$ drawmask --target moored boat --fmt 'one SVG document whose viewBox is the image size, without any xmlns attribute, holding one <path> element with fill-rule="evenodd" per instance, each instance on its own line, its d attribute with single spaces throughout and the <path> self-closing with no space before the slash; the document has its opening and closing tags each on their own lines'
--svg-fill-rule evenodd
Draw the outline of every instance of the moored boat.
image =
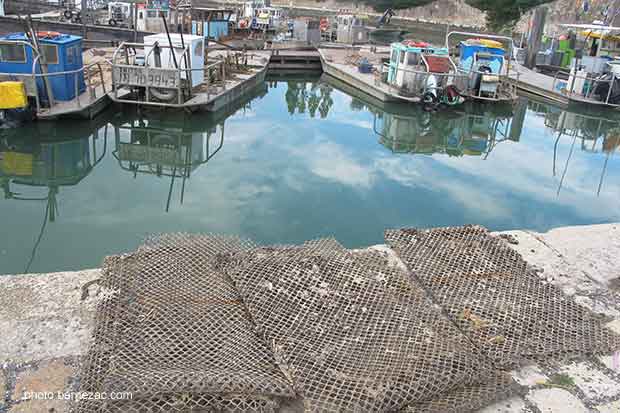
<svg viewBox="0 0 620 413">
<path fill-rule="evenodd" d="M 511 58 L 513 51 L 513 42 L 511 38 L 501 36 L 461 32 L 450 32 L 446 37 L 446 48 L 451 49 L 450 41 L 456 37 L 467 38 L 458 42 L 459 56 L 455 64 L 460 75 L 456 84 L 460 94 L 470 100 L 485 102 L 514 102 L 517 98 L 517 89 L 510 81 L 508 76 L 510 72 Z"/>
<path fill-rule="evenodd" d="M 162 33 L 145 37 L 144 43 L 121 43 L 114 53 L 112 60 L 112 72 L 113 92 L 109 95 L 117 103 L 185 110 L 190 112 L 201 111 L 215 111 L 243 95 L 263 81 L 266 73 L 268 61 L 268 53 L 215 50 L 207 55 L 204 35 L 186 35 L 175 33 Z"/>
<path fill-rule="evenodd" d="M 14 33 L 0 37 L 0 90 L 0 109 L 10 116 L 15 115 L 20 118 L 54 119 L 67 117 L 72 118 L 92 118 L 105 108 L 109 102 L 107 95 L 106 81 L 109 73 L 100 61 L 85 66 L 83 62 L 82 49 L 82 37 L 54 32 L 33 32 L 31 33 Z"/>
<path fill-rule="evenodd" d="M 402 42 L 392 43 L 389 63 L 384 65 L 385 81 L 405 100 L 422 101 L 428 109 L 441 104 L 452 106 L 459 104 L 464 101 L 455 85 L 459 77 L 464 77 L 458 73 L 456 67 L 449 57 L 447 48 L 433 46 L 427 43 L 408 40 Z"/>
</svg>

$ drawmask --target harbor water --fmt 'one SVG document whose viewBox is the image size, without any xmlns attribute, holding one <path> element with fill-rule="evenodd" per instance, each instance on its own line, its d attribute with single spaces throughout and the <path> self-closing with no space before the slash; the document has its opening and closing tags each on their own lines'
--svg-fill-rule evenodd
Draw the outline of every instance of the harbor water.
<svg viewBox="0 0 620 413">
<path fill-rule="evenodd" d="M 544 231 L 559 226 L 620 221 L 620 114 L 558 108 L 522 99 L 513 106 L 467 106 L 430 113 L 411 106 L 390 106 L 356 95 L 331 79 L 289 78 L 265 83 L 243 101 L 217 115 L 181 115 L 112 109 L 92 121 L 39 122 L 0 129 L 0 213 L 4 237 L 0 237 L 0 274 L 46 272 L 98 267 L 104 256 L 135 248 L 147 234 L 178 231 L 236 234 L 264 243 L 295 243 L 318 237 L 333 236 L 349 248 L 382 243 L 384 229 L 404 226 L 427 227 L 479 224 L 492 230 L 525 229 Z"/>
</svg>

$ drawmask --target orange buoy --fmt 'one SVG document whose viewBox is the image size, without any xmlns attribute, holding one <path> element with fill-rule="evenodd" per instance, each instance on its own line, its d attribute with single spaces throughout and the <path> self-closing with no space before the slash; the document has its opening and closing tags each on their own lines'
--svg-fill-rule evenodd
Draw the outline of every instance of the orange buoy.
<svg viewBox="0 0 620 413">
<path fill-rule="evenodd" d="M 61 36 L 61 33 L 53 31 L 41 31 L 37 32 L 37 38 L 50 39 L 55 38 Z"/>
</svg>

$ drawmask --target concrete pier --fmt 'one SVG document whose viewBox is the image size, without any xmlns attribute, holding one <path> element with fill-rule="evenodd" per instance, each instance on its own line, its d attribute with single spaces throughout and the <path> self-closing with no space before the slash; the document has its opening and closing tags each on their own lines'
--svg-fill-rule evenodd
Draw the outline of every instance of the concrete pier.
<svg viewBox="0 0 620 413">
<path fill-rule="evenodd" d="M 69 402 L 56 398 L 49 400 L 30 400 L 24 397 L 24 392 L 71 392 L 77 388 L 79 378 L 76 373 L 77 362 L 86 349 L 91 332 L 95 304 L 106 294 L 97 284 L 87 285 L 99 277 L 99 270 L 94 270 L 45 274 L 0 276 L 0 412 L 65 412 Z M 620 224 L 610 224 L 558 228 L 545 233 L 522 230 L 496 233 L 536 268 L 541 278 L 557 286 L 578 303 L 597 313 L 611 329 L 620 333 Z M 524 397 L 515 397 L 484 409 L 483 413 L 502 412 L 534 412 L 556 413 L 573 412 L 620 412 L 620 354 L 594 357 L 563 364 L 541 364 L 525 366 L 511 373 L 516 381 L 529 388 Z M 385 251 L 398 261 L 396 255 L 386 246 L 374 246 Z M 554 380 L 560 374 L 568 384 Z"/>
</svg>

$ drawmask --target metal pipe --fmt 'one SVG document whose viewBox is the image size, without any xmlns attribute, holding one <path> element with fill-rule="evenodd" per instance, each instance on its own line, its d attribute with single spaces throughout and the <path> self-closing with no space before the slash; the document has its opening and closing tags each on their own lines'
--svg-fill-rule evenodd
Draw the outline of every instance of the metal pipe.
<svg viewBox="0 0 620 413">
<path fill-rule="evenodd" d="M 38 55 L 41 56 L 37 33 L 34 30 L 32 23 L 32 19 L 30 15 L 26 21 L 27 27 L 31 37 L 32 41 L 32 47 L 36 50 Z M 50 108 L 55 104 L 54 100 L 53 91 L 51 85 L 44 76 L 43 81 L 48 97 L 48 101 Z M 44 58 L 39 60 L 42 74 L 48 72 L 47 67 L 47 63 Z"/>
<path fill-rule="evenodd" d="M 186 48 L 185 47 L 183 31 L 182 29 L 180 35 L 181 45 L 184 51 L 184 58 L 185 64 L 187 69 L 191 67 L 190 62 L 190 58 L 185 52 Z M 186 72 L 187 78 L 188 76 L 189 90 L 189 97 L 191 97 L 192 82 L 191 75 L 191 70 L 190 72 Z"/>
<path fill-rule="evenodd" d="M 161 10 L 160 15 L 163 21 L 165 30 L 169 43 L 174 64 L 176 69 L 179 69 L 179 67 L 174 50 L 174 48 L 170 35 L 166 19 L 164 14 Z"/>
</svg>

